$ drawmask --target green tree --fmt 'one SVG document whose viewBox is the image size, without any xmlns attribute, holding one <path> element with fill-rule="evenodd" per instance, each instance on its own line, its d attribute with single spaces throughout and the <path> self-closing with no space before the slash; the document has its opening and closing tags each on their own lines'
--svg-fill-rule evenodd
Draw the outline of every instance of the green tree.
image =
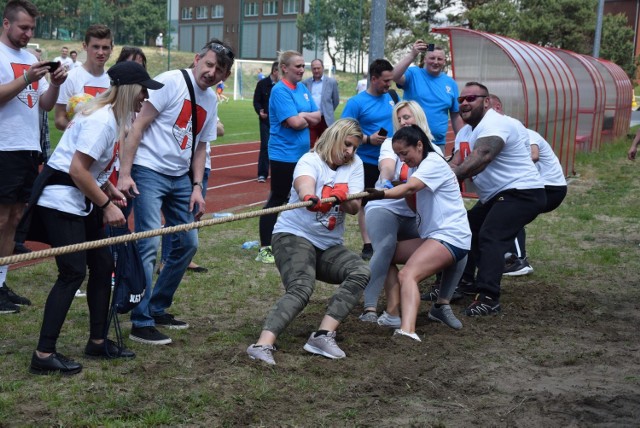
<svg viewBox="0 0 640 428">
<path fill-rule="evenodd" d="M 519 13 L 517 4 L 510 0 L 495 0 L 497 1 L 484 2 L 471 9 L 464 15 L 468 22 L 469 27 L 481 31 L 516 38 L 519 36 Z"/>
<path fill-rule="evenodd" d="M 627 25 L 627 17 L 623 14 L 614 15 L 608 14 L 603 16 L 603 23 L 600 54 L 600 57 L 606 59 L 615 63 L 623 69 L 632 80 L 635 74 L 636 64 L 634 57 L 634 47 L 633 42 L 634 32 L 632 28 Z"/>
</svg>

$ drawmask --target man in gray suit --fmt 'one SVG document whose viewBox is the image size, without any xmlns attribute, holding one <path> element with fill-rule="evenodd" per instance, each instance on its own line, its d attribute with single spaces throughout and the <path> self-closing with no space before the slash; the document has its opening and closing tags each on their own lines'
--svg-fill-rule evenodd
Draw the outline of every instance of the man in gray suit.
<svg viewBox="0 0 640 428">
<path fill-rule="evenodd" d="M 334 112 L 339 103 L 338 82 L 334 79 L 323 75 L 324 68 L 322 60 L 316 59 L 311 62 L 312 77 L 305 80 L 303 82 L 311 93 L 314 101 L 318 107 L 321 114 L 321 121 L 316 125 L 310 127 L 310 144 L 312 148 L 316 141 L 325 130 L 335 122 Z"/>
</svg>

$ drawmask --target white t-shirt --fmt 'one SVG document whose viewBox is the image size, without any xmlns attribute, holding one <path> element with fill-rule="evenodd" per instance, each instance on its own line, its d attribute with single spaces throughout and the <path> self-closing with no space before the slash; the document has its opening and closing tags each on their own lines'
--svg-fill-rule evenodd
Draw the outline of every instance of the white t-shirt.
<svg viewBox="0 0 640 428">
<path fill-rule="evenodd" d="M 61 62 L 62 66 L 63 66 L 68 70 L 74 68 L 74 64 L 72 59 L 68 56 L 65 59 L 60 56 L 57 57 L 52 60 L 55 62 Z"/>
<path fill-rule="evenodd" d="M 441 240 L 462 249 L 470 249 L 471 243 L 471 233 L 467 217 L 467 212 L 461 194 L 457 178 L 446 161 L 440 156 L 431 152 L 420 164 L 412 176 L 428 186 L 416 193 L 416 201 L 418 229 L 421 238 L 425 239 L 429 238 Z"/>
<path fill-rule="evenodd" d="M 473 130 L 469 124 L 465 126 L 457 133 L 455 141 L 455 151 L 459 150 L 461 142 L 468 142 L 471 151 L 479 138 L 495 136 L 500 137 L 504 142 L 504 146 L 500 153 L 489 163 L 485 169 L 473 178 L 473 182 L 477 189 L 480 201 L 484 203 L 500 192 L 509 189 L 535 189 L 544 187 L 537 169 L 531 159 L 528 147 L 529 139 L 524 137 L 524 133 L 519 131 L 515 122 L 491 109 L 485 113 L 482 120 Z"/>
<path fill-rule="evenodd" d="M 144 132 L 133 163 L 143 166 L 165 175 L 174 176 L 181 176 L 187 173 L 190 166 L 192 147 L 191 117 L 192 113 L 191 103 L 188 88 L 180 70 L 166 71 L 153 79 L 166 85 L 161 89 L 149 91 L 149 101 L 159 113 Z M 201 90 L 193 78 L 192 70 L 188 70 L 192 81 L 197 102 L 198 128 L 196 135 L 197 141 L 208 142 L 216 139 L 217 111 L 217 98 L 214 92 L 208 89 Z"/>
<path fill-rule="evenodd" d="M 415 217 L 415 212 L 407 205 L 406 201 L 403 197 L 402 199 L 388 199 L 376 200 L 368 202 L 365 207 L 365 216 L 371 209 L 383 208 L 388 210 L 397 215 L 407 217 Z M 401 171 L 404 164 L 398 157 L 393 150 L 392 147 L 391 139 L 387 138 L 381 146 L 378 163 L 386 159 L 394 160 L 395 164 L 395 172 L 392 181 L 400 180 Z M 407 177 L 402 177 L 406 180 L 412 175 L 416 168 L 408 168 L 407 173 Z"/>
<path fill-rule="evenodd" d="M 564 173 L 561 165 L 553 150 L 549 144 L 540 134 L 535 131 L 527 129 L 530 139 L 530 144 L 538 146 L 539 152 L 539 160 L 535 164 L 539 172 L 545 186 L 565 186 L 567 185 Z"/>
<path fill-rule="evenodd" d="M 91 174 L 96 180 L 97 186 L 102 186 L 108 179 L 111 174 L 118 155 L 117 132 L 117 124 L 110 105 L 107 105 L 88 116 L 81 114 L 76 115 L 66 129 L 59 143 L 47 163 L 51 167 L 57 170 L 68 173 L 72 159 L 76 151 L 86 154 L 95 160 L 89 170 Z M 44 188 L 43 192 L 38 201 L 37 205 L 81 216 L 87 216 L 91 210 L 87 210 L 84 194 L 77 188 L 63 185 L 51 185 Z"/>
<path fill-rule="evenodd" d="M 57 104 L 61 104 L 66 105 L 72 96 L 82 94 L 88 94 L 94 96 L 94 97 L 106 91 L 110 86 L 110 79 L 106 72 L 97 77 L 86 71 L 84 67 L 77 67 L 72 69 L 68 73 L 67 78 L 60 88 Z"/>
<path fill-rule="evenodd" d="M 276 223 L 273 233 L 291 233 L 309 240 L 314 246 L 323 250 L 343 243 L 344 226 L 346 213 L 342 212 L 339 206 L 334 206 L 328 213 L 313 212 L 303 208 L 281 212 Z M 339 166 L 336 170 L 331 169 L 315 152 L 310 152 L 303 155 L 296 165 L 293 176 L 294 180 L 301 176 L 311 176 L 315 181 L 315 194 L 321 198 L 329 197 L 330 190 L 337 186 L 346 186 L 347 195 L 362 192 L 364 187 L 364 171 L 361 159 L 356 155 L 353 162 L 348 165 Z M 289 200 L 289 204 L 301 202 L 296 190 L 292 187 Z"/>
<path fill-rule="evenodd" d="M 0 151 L 41 151 L 40 142 L 40 126 L 39 100 L 43 93 L 47 91 L 49 85 L 45 78 L 41 78 L 39 81 L 33 82 L 25 88 L 16 96 L 4 103 L 0 103 Z M 36 57 L 24 49 L 15 50 L 0 42 L 0 85 L 8 84 L 17 78 L 22 79 L 24 71 L 37 61 Z"/>
<path fill-rule="evenodd" d="M 72 60 L 69 68 L 72 69 L 76 68 L 81 67 L 83 63 L 81 61 L 77 60 L 74 63 Z"/>
</svg>

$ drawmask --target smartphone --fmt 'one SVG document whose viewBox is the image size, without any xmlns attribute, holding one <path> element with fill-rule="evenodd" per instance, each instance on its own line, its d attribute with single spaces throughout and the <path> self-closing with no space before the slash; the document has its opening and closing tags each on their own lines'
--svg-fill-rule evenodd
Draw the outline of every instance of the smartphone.
<svg viewBox="0 0 640 428">
<path fill-rule="evenodd" d="M 52 73 L 62 64 L 59 62 L 55 62 L 51 61 L 53 62 L 47 62 L 43 65 L 49 67 L 49 72 Z"/>
<path fill-rule="evenodd" d="M 379 132 L 378 130 L 378 135 L 385 137 L 388 135 L 388 131 L 384 128 L 380 128 Z"/>
<path fill-rule="evenodd" d="M 435 44 L 431 43 L 430 42 L 427 46 L 427 51 L 434 51 L 435 49 Z"/>
</svg>

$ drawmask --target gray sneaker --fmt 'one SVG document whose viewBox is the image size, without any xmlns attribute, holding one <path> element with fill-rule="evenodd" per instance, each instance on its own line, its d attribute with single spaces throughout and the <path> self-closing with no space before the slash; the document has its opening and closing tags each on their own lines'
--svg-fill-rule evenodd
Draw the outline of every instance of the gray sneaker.
<svg viewBox="0 0 640 428">
<path fill-rule="evenodd" d="M 251 344 L 247 349 L 247 353 L 251 359 L 264 361 L 266 363 L 272 365 L 276 364 L 272 354 L 277 350 L 274 346 L 270 345 L 259 345 Z"/>
<path fill-rule="evenodd" d="M 365 312 L 359 316 L 359 319 L 364 322 L 377 323 L 378 317 L 376 313 L 377 312 L 370 311 L 366 312 Z"/>
<path fill-rule="evenodd" d="M 321 336 L 315 337 L 315 332 L 311 334 L 311 335 L 304 347 L 305 350 L 311 353 L 321 355 L 333 359 L 337 359 L 344 358 L 346 355 L 338 346 L 335 340 L 336 332 L 334 331 Z"/>
<path fill-rule="evenodd" d="M 454 329 L 462 329 L 462 324 L 454 315 L 450 305 L 446 305 L 442 304 L 440 308 L 436 308 L 434 304 L 431 308 L 428 315 L 429 320 L 437 321 L 446 325 Z"/>
<path fill-rule="evenodd" d="M 401 318 L 402 317 L 389 315 L 385 310 L 383 313 L 377 320 L 378 325 L 385 327 L 394 328 L 400 328 L 401 324 Z"/>
</svg>

